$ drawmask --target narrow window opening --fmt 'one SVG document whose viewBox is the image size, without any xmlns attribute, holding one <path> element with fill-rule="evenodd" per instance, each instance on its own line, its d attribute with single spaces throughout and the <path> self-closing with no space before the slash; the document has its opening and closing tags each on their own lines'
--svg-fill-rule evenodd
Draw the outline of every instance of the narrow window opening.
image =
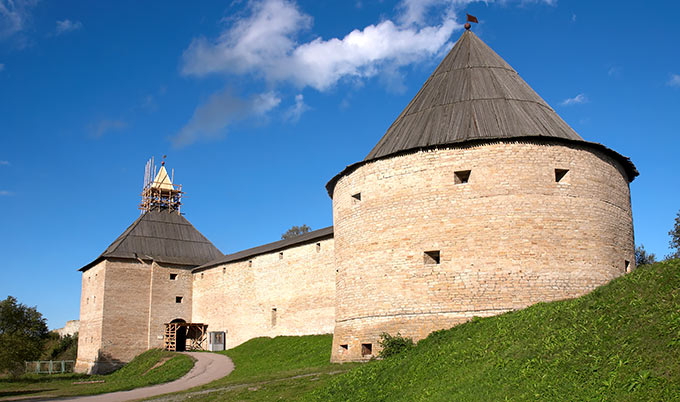
<svg viewBox="0 0 680 402">
<path fill-rule="evenodd" d="M 362 343 L 361 348 L 361 352 L 362 356 L 367 356 L 372 355 L 372 344 L 370 343 Z"/>
<path fill-rule="evenodd" d="M 203 279 L 204 275 L 204 273 L 201 273 L 201 274 L 200 278 Z"/>
<path fill-rule="evenodd" d="M 279 258 L 280 260 L 283 259 L 283 252 L 280 252 L 279 254 Z"/>
<path fill-rule="evenodd" d="M 340 350 L 341 352 L 345 352 L 348 351 L 348 344 L 341 344 L 340 346 Z"/>
<path fill-rule="evenodd" d="M 177 275 L 176 273 L 173 273 L 169 274 L 170 281 L 171 280 L 175 280 L 177 279 Z"/>
<path fill-rule="evenodd" d="M 250 260 L 248 262 L 248 267 L 252 267 L 253 266 L 253 262 L 254 261 Z"/>
<path fill-rule="evenodd" d="M 433 265 L 440 264 L 440 252 L 439 250 L 435 250 L 433 251 L 425 251 L 424 254 L 424 263 L 427 265 Z"/>
<path fill-rule="evenodd" d="M 277 325 L 277 308 L 272 308 L 271 313 L 271 326 L 273 327 Z"/>
<path fill-rule="evenodd" d="M 222 273 L 225 274 L 226 272 L 226 267 L 223 267 L 222 269 Z"/>
<path fill-rule="evenodd" d="M 625 260 L 624 263 L 624 268 L 626 273 L 630 272 L 630 262 L 629 260 Z"/>
<path fill-rule="evenodd" d="M 320 252 L 321 248 L 321 243 L 316 243 L 316 251 L 319 252 Z"/>
<path fill-rule="evenodd" d="M 176 296 L 175 301 L 177 303 L 182 303 L 183 299 L 183 297 L 181 296 Z"/>
<path fill-rule="evenodd" d="M 557 182 L 561 182 L 565 177 L 569 171 L 568 169 L 555 169 L 555 181 Z"/>
<path fill-rule="evenodd" d="M 89 304 L 89 298 L 90 297 L 86 298 L 86 304 Z"/>
<path fill-rule="evenodd" d="M 454 180 L 455 184 L 465 184 L 469 182 L 470 174 L 471 174 L 471 170 L 465 170 L 463 171 L 458 171 L 454 172 L 455 179 Z"/>
</svg>

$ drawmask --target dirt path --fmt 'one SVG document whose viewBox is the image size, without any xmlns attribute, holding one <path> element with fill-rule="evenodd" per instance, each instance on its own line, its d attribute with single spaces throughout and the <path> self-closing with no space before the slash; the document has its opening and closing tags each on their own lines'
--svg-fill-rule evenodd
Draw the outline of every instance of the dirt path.
<svg viewBox="0 0 680 402">
<path fill-rule="evenodd" d="M 179 379 L 172 382 L 147 387 L 124 391 L 88 396 L 69 398 L 60 398 L 54 399 L 60 401 L 70 401 L 87 402 L 91 401 L 104 402 L 130 401 L 184 390 L 197 386 L 205 384 L 228 375 L 234 368 L 233 362 L 226 356 L 222 354 L 199 352 L 186 352 L 184 353 L 196 359 L 194 366 L 186 375 Z"/>
</svg>

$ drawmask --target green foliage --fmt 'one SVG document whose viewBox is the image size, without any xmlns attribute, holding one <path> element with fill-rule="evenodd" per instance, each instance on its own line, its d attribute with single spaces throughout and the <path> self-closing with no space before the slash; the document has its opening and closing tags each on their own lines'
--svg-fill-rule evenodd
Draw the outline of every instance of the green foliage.
<svg viewBox="0 0 680 402">
<path fill-rule="evenodd" d="M 647 265 L 652 264 L 656 262 L 656 258 L 655 254 L 646 252 L 642 243 L 640 246 L 636 247 L 635 251 L 635 255 L 636 265 L 638 267 L 643 265 Z"/>
<path fill-rule="evenodd" d="M 667 256 L 667 259 L 671 259 L 680 258 L 680 211 L 678 211 L 673 227 L 668 233 L 671 238 L 669 242 L 670 247 L 676 251 Z"/>
<path fill-rule="evenodd" d="M 51 332 L 46 343 L 45 344 L 44 349 L 40 357 L 40 360 L 76 360 L 77 355 L 78 333 L 74 334 L 73 336 L 69 335 L 62 337 L 58 334 L 54 332 Z"/>
<path fill-rule="evenodd" d="M 4 300 L 0 302 L 0 373 L 6 372 L 18 377 L 24 370 L 24 361 L 37 359 L 40 355 L 44 341 L 48 335 L 48 329 L 45 320 L 35 307 L 28 307 L 17 302 L 16 298 L 9 296 Z"/>
<path fill-rule="evenodd" d="M 126 390 L 172 381 L 185 375 L 193 366 L 193 360 L 187 355 L 153 349 L 139 355 L 120 369 L 108 375 L 89 375 L 75 373 L 60 375 L 48 375 L 28 374 L 15 379 L 0 379 L 0 397 L 12 395 L 28 395 L 42 398 L 60 396 L 89 395 Z M 104 381 L 100 383 L 82 384 L 75 385 L 72 383 L 80 381 Z"/>
<path fill-rule="evenodd" d="M 284 240 L 294 238 L 306 233 L 308 233 L 311 229 L 310 227 L 305 224 L 301 225 L 303 226 L 293 226 L 289 229 L 283 234 L 282 233 L 281 239 Z"/>
<path fill-rule="evenodd" d="M 304 397 L 309 400 L 328 401 L 417 401 L 561 400 L 678 400 L 680 396 L 680 259 L 643 266 L 577 299 L 537 304 L 522 310 L 493 317 L 477 319 L 450 329 L 435 332 L 422 341 L 410 352 L 365 365 L 335 378 L 326 387 Z"/>
<path fill-rule="evenodd" d="M 383 358 L 387 358 L 395 356 L 409 350 L 413 349 L 415 345 L 412 339 L 407 337 L 403 337 L 399 332 L 394 336 L 384 332 L 380 336 L 379 344 L 383 348 L 379 353 L 379 357 Z"/>
</svg>

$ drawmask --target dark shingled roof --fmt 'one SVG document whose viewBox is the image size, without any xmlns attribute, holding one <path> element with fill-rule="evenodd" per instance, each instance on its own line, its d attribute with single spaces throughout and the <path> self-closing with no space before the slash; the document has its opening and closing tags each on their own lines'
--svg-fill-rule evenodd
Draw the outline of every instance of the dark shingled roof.
<svg viewBox="0 0 680 402">
<path fill-rule="evenodd" d="M 589 144 L 606 152 L 622 163 L 631 181 L 639 174 L 630 160 L 600 144 L 591 143 L 582 139 L 505 61 L 471 31 L 465 31 L 445 58 L 363 161 L 349 166 L 327 184 L 330 196 L 338 179 L 357 167 L 374 160 L 405 153 L 411 151 L 478 142 L 537 138 L 562 142 Z"/>
<path fill-rule="evenodd" d="M 115 258 L 153 260 L 158 262 L 192 266 L 197 266 L 223 256 L 219 250 L 197 230 L 193 226 L 186 218 L 176 212 L 162 211 L 147 211 L 133 223 L 96 259 L 79 270 L 84 272 L 105 258 Z"/>
<path fill-rule="evenodd" d="M 285 249 L 290 247 L 304 244 L 327 238 L 333 237 L 333 226 L 315 230 L 293 238 L 282 240 L 230 254 L 224 256 L 215 260 L 198 267 L 192 270 L 193 273 L 200 271 L 219 265 L 248 259 L 255 256 L 277 251 Z"/>
</svg>

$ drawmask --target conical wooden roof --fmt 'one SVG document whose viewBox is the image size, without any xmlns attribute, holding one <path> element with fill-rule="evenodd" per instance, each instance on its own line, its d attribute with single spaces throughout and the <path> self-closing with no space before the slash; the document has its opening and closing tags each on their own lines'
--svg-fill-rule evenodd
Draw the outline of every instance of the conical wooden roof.
<svg viewBox="0 0 680 402">
<path fill-rule="evenodd" d="M 531 136 L 554 137 L 573 140 L 583 140 L 502 58 L 472 32 L 468 30 L 462 36 L 412 100 L 365 159 L 370 160 L 409 149 L 483 139 L 500 139 Z"/>
<path fill-rule="evenodd" d="M 134 222 L 94 261 L 79 270 L 85 271 L 100 261 L 107 258 L 114 258 L 152 260 L 163 263 L 193 266 L 199 266 L 224 255 L 183 216 L 173 211 L 147 211 Z"/>
<path fill-rule="evenodd" d="M 151 187 L 169 191 L 174 189 L 173 184 L 164 166 L 161 167 L 156 176 L 151 184 Z"/>
<path fill-rule="evenodd" d="M 621 163 L 630 182 L 639 174 L 632 161 L 601 144 L 585 141 L 525 82 L 513 68 L 472 32 L 468 30 L 464 33 L 416 95 L 392 124 L 384 135 L 363 161 L 348 166 L 325 185 L 331 198 L 335 184 L 343 176 L 371 161 L 418 150 L 492 141 L 519 140 L 555 141 L 582 144 L 605 153 Z"/>
</svg>

